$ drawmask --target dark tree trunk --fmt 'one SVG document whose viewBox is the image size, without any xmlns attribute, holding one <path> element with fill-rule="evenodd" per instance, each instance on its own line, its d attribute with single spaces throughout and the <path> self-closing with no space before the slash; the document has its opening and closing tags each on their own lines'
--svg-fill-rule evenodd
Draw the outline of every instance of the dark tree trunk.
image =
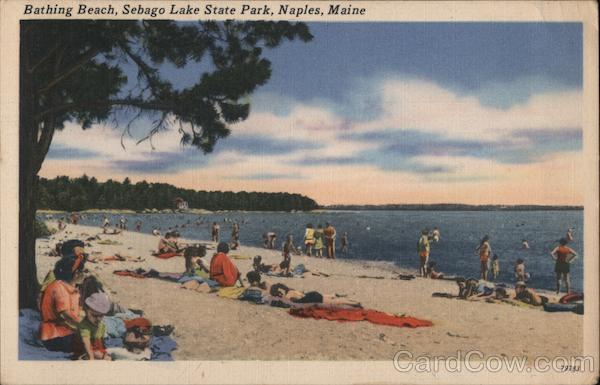
<svg viewBox="0 0 600 385">
<path fill-rule="evenodd" d="M 35 193 L 37 185 L 38 157 L 36 153 L 37 137 L 37 129 L 33 122 L 34 103 L 31 80 L 27 69 L 29 68 L 25 46 L 25 37 L 22 31 L 20 57 L 21 62 L 20 71 L 20 77 L 19 154 L 19 295 L 19 308 L 37 308 L 36 301 L 39 290 L 35 257 L 35 212 L 36 208 Z"/>
</svg>

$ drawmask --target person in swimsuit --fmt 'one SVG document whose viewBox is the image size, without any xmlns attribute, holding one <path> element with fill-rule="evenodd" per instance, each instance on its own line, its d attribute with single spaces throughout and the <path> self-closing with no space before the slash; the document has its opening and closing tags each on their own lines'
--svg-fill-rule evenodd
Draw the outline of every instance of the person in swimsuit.
<svg viewBox="0 0 600 385">
<path fill-rule="evenodd" d="M 315 256 L 319 258 L 322 258 L 323 241 L 324 234 L 323 233 L 323 229 L 321 224 L 320 223 L 314 233 L 314 237 L 315 241 L 314 246 L 315 252 Z"/>
<path fill-rule="evenodd" d="M 421 235 L 417 244 L 417 250 L 420 264 L 419 267 L 420 277 L 427 277 L 427 266 L 429 257 L 430 247 L 428 235 L 429 234 L 428 230 L 424 229 L 426 230 L 422 230 Z"/>
<path fill-rule="evenodd" d="M 555 262 L 556 284 L 556 293 L 558 294 L 560 291 L 560 283 L 561 279 L 564 280 L 566 288 L 567 293 L 570 293 L 570 263 L 577 257 L 577 253 L 572 249 L 567 246 L 568 240 L 564 238 L 559 241 L 559 245 L 551 252 L 551 256 Z"/>
<path fill-rule="evenodd" d="M 491 247 L 489 243 L 489 236 L 485 235 L 476 249 L 476 252 L 479 254 L 480 260 L 481 279 L 487 280 L 489 258 L 491 254 Z"/>
<path fill-rule="evenodd" d="M 310 257 L 312 257 L 312 249 L 314 245 L 315 241 L 314 235 L 315 231 L 312 224 L 310 222 L 306 227 L 304 239 L 304 243 L 306 248 L 306 255 Z"/>
</svg>

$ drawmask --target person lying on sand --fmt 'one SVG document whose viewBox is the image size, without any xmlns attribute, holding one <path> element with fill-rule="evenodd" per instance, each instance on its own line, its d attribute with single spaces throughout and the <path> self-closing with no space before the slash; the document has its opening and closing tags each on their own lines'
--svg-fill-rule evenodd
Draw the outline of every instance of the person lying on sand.
<svg viewBox="0 0 600 385">
<path fill-rule="evenodd" d="M 103 227 L 103 234 L 108 235 L 112 235 L 121 234 L 122 232 L 122 230 L 116 228 L 109 231 L 108 227 Z"/>
<path fill-rule="evenodd" d="M 525 282 L 520 281 L 515 284 L 515 299 L 522 302 L 535 306 L 541 306 L 545 302 L 547 302 L 547 298 L 544 297 L 537 294 L 533 289 L 527 288 Z"/>
<path fill-rule="evenodd" d="M 264 295 L 268 295 L 295 303 L 319 303 L 337 305 L 341 305 L 357 307 L 361 307 L 360 303 L 356 301 L 344 298 L 340 298 L 335 295 L 323 295 L 317 291 L 303 292 L 298 290 L 292 289 L 281 283 L 271 284 L 266 281 L 261 281 L 261 275 L 253 270 L 247 273 L 246 277 L 251 287 L 254 288 L 260 289 Z"/>
</svg>

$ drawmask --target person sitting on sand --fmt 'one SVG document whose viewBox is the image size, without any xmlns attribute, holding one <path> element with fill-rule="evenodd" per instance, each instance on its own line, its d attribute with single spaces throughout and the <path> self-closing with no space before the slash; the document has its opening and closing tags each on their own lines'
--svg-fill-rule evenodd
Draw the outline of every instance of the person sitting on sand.
<svg viewBox="0 0 600 385">
<path fill-rule="evenodd" d="M 312 250 L 315 241 L 314 236 L 315 231 L 313 227 L 312 223 L 308 223 L 305 230 L 304 241 L 307 256 L 312 257 Z"/>
<path fill-rule="evenodd" d="M 499 256 L 496 254 L 495 253 L 492 259 L 492 265 L 491 267 L 493 280 L 495 281 L 498 277 L 500 271 L 499 260 Z"/>
<path fill-rule="evenodd" d="M 444 278 L 444 274 L 436 271 L 435 269 L 436 267 L 436 263 L 434 262 L 429 262 L 428 264 L 426 276 L 429 278 L 434 279 L 442 279 Z"/>
<path fill-rule="evenodd" d="M 544 302 L 542 297 L 537 294 L 533 289 L 527 288 L 525 282 L 520 281 L 515 284 L 515 299 L 522 302 L 535 306 L 541 306 Z"/>
<path fill-rule="evenodd" d="M 206 273 L 209 273 L 209 269 L 204 265 L 201 259 L 203 257 L 206 255 L 206 247 L 202 245 L 195 245 L 186 248 L 184 252 L 185 266 L 185 274 L 194 274 L 196 268 L 198 268 Z"/>
<path fill-rule="evenodd" d="M 155 236 L 160 236 L 161 234 L 159 229 L 158 228 L 154 228 L 152 231 L 152 234 Z"/>
<path fill-rule="evenodd" d="M 107 353 L 104 343 L 104 336 L 106 333 L 106 326 L 102 321 L 103 317 L 109 312 L 111 304 L 109 298 L 103 293 L 98 292 L 93 294 L 86 299 L 84 304 L 85 318 L 78 324 L 78 332 L 74 339 L 73 353 L 75 358 L 86 360 L 111 360 L 111 357 Z"/>
<path fill-rule="evenodd" d="M 572 249 L 567 246 L 568 241 L 564 238 L 559 241 L 559 245 L 550 253 L 555 263 L 556 285 L 556 293 L 558 294 L 560 291 L 560 284 L 561 278 L 564 280 L 566 288 L 567 293 L 570 293 L 570 265 L 573 260 L 577 257 L 577 253 Z"/>
<path fill-rule="evenodd" d="M 165 237 L 160 239 L 158 245 L 158 254 L 175 253 L 179 253 L 184 249 L 178 243 L 178 233 L 175 231 L 170 231 L 165 234 Z"/>
<path fill-rule="evenodd" d="M 479 294 L 479 281 L 475 279 L 471 278 L 467 280 L 463 278 L 459 278 L 456 280 L 459 290 L 458 297 L 462 299 L 467 299 L 472 296 Z"/>
<path fill-rule="evenodd" d="M 103 227 L 103 234 L 108 235 L 116 235 L 121 233 L 123 231 L 121 230 L 116 228 L 111 230 L 109 230 L 109 227 Z"/>
<path fill-rule="evenodd" d="M 276 264 L 272 265 L 268 265 L 261 262 L 262 260 L 262 256 L 258 255 L 253 258 L 253 270 L 259 273 L 267 273 L 275 270 L 277 265 Z"/>
<path fill-rule="evenodd" d="M 314 246 L 315 252 L 315 256 L 319 258 L 322 258 L 323 241 L 324 234 L 323 233 L 323 229 L 321 224 L 318 224 L 317 228 L 314 233 L 314 237 L 315 241 Z"/>
<path fill-rule="evenodd" d="M 515 274 L 516 281 L 520 281 L 525 282 L 527 274 L 525 270 L 525 266 L 524 261 L 523 259 L 519 258 L 516 262 L 514 270 Z"/>
<path fill-rule="evenodd" d="M 427 274 L 427 269 L 426 269 L 429 257 L 430 247 L 428 236 L 429 231 L 425 229 L 421 231 L 421 236 L 417 244 L 417 250 L 419 258 L 420 263 L 419 268 L 420 276 L 424 278 Z"/>
<path fill-rule="evenodd" d="M 41 322 L 39 329 L 39 337 L 45 347 L 51 351 L 60 351 L 69 353 L 73 351 L 73 341 L 80 319 L 79 314 L 81 310 L 79 292 L 76 287 L 83 279 L 84 260 L 71 257 L 63 257 L 57 262 L 53 271 L 55 280 L 48 285 L 42 295 L 40 303 Z"/>
<path fill-rule="evenodd" d="M 243 288 L 243 284 L 241 281 L 241 275 L 235 265 L 227 255 L 229 251 L 228 243 L 222 242 L 217 245 L 217 253 L 212 257 L 209 270 L 211 279 L 219 283 L 220 286 L 225 287 L 233 287 L 238 281 Z"/>
</svg>

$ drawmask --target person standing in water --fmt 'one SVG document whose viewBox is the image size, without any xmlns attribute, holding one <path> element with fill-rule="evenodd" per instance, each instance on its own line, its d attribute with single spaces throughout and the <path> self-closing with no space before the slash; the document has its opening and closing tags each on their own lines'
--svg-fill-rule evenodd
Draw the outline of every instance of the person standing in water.
<svg viewBox="0 0 600 385">
<path fill-rule="evenodd" d="M 486 280 L 487 282 L 488 268 L 489 258 L 491 254 L 491 247 L 489 241 L 489 236 L 485 235 L 476 249 L 476 251 L 479 255 L 480 259 L 481 279 Z"/>
<path fill-rule="evenodd" d="M 440 232 L 437 226 L 435 226 L 431 234 L 432 241 L 433 240 L 435 243 L 439 242 L 440 238 Z"/>
<path fill-rule="evenodd" d="M 348 240 L 348 236 L 347 232 L 344 232 L 342 237 L 341 240 L 341 252 L 346 255 L 348 252 L 349 241 Z"/>
<path fill-rule="evenodd" d="M 211 227 L 211 238 L 213 242 L 219 243 L 219 239 L 220 227 L 218 223 L 214 221 Z"/>
<path fill-rule="evenodd" d="M 562 278 L 565 283 L 567 293 L 570 293 L 570 265 L 573 260 L 577 257 L 577 253 L 572 249 L 567 246 L 568 241 L 564 238 L 559 241 L 559 245 L 551 252 L 551 256 L 555 262 L 556 284 L 556 294 L 560 293 L 560 282 Z"/>
<path fill-rule="evenodd" d="M 420 265 L 419 266 L 419 272 L 422 278 L 427 275 L 427 267 L 429 256 L 430 251 L 429 234 L 428 230 L 424 229 L 421 233 L 421 236 L 418 241 L 417 246 L 417 250 L 419 258 Z"/>
<path fill-rule="evenodd" d="M 573 241 L 574 237 L 573 228 L 569 228 L 567 231 L 566 238 L 567 242 L 569 242 Z"/>
</svg>

